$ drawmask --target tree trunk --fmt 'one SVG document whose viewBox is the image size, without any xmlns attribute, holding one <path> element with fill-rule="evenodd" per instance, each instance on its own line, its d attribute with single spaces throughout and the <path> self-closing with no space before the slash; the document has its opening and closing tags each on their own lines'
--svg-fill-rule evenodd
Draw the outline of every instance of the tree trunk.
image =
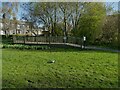
<svg viewBox="0 0 120 90">
<path fill-rule="evenodd" d="M 56 34 L 56 22 L 57 18 L 56 13 L 57 10 L 55 9 L 57 9 L 55 4 L 55 8 L 54 15 L 55 13 L 54 17 L 55 15 L 54 20 L 55 18 L 54 23 L 54 32 L 55 30 L 54 34 Z"/>
</svg>

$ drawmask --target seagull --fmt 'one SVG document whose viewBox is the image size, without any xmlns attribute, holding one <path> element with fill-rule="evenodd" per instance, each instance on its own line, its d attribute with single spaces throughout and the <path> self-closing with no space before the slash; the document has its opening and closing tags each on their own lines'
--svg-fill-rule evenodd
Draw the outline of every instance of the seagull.
<svg viewBox="0 0 120 90">
<path fill-rule="evenodd" d="M 51 60 L 49 61 L 47 62 L 49 63 L 55 63 L 55 60 Z"/>
</svg>

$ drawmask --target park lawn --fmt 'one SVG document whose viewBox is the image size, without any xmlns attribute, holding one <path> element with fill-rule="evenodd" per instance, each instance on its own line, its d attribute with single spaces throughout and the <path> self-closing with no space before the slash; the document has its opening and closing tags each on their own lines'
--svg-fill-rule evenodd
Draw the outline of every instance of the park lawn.
<svg viewBox="0 0 120 90">
<path fill-rule="evenodd" d="M 50 53 L 48 50 L 44 51 L 36 50 L 25 50 L 7 49 L 3 49 L 2 51 L 3 57 L 2 55 L 3 74 L 2 72 L 3 80 L 3 88 L 15 88 L 13 87 L 20 88 L 32 88 L 30 87 L 37 88 L 80 88 L 84 87 L 89 88 L 100 88 L 98 87 L 105 88 L 118 87 L 118 54 L 116 53 L 107 52 L 95 51 L 90 51 L 86 50 L 82 51 L 78 50 L 62 50 L 52 50 Z M 55 60 L 55 63 L 46 63 L 50 60 Z"/>
</svg>

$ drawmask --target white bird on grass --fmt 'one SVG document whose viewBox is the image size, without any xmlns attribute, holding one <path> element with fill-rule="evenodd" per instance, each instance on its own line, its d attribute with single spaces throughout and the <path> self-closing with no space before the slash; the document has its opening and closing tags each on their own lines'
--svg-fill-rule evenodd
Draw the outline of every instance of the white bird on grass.
<svg viewBox="0 0 120 90">
<path fill-rule="evenodd" d="M 49 60 L 48 63 L 55 63 L 55 60 Z"/>
</svg>

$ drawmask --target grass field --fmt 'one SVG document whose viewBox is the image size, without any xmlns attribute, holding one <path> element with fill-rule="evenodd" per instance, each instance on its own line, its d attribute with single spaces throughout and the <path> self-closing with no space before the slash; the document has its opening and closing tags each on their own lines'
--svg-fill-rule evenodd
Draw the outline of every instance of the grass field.
<svg viewBox="0 0 120 90">
<path fill-rule="evenodd" d="M 69 88 L 67 87 L 74 88 L 80 88 L 84 87 L 89 88 L 97 88 L 101 87 L 105 88 L 118 87 L 118 54 L 116 53 L 107 52 L 95 51 L 90 51 L 84 50 L 86 51 L 70 50 L 65 50 L 61 49 L 57 50 L 53 50 L 50 52 L 46 50 L 46 51 L 23 50 L 7 49 L 3 49 L 3 60 L 2 58 L 3 66 L 3 74 L 2 72 L 3 78 L 3 88 L 15 88 L 13 87 L 22 88 L 32 88 L 30 87 L 39 88 Z M 55 63 L 46 63 L 50 60 L 55 60 Z"/>
</svg>

